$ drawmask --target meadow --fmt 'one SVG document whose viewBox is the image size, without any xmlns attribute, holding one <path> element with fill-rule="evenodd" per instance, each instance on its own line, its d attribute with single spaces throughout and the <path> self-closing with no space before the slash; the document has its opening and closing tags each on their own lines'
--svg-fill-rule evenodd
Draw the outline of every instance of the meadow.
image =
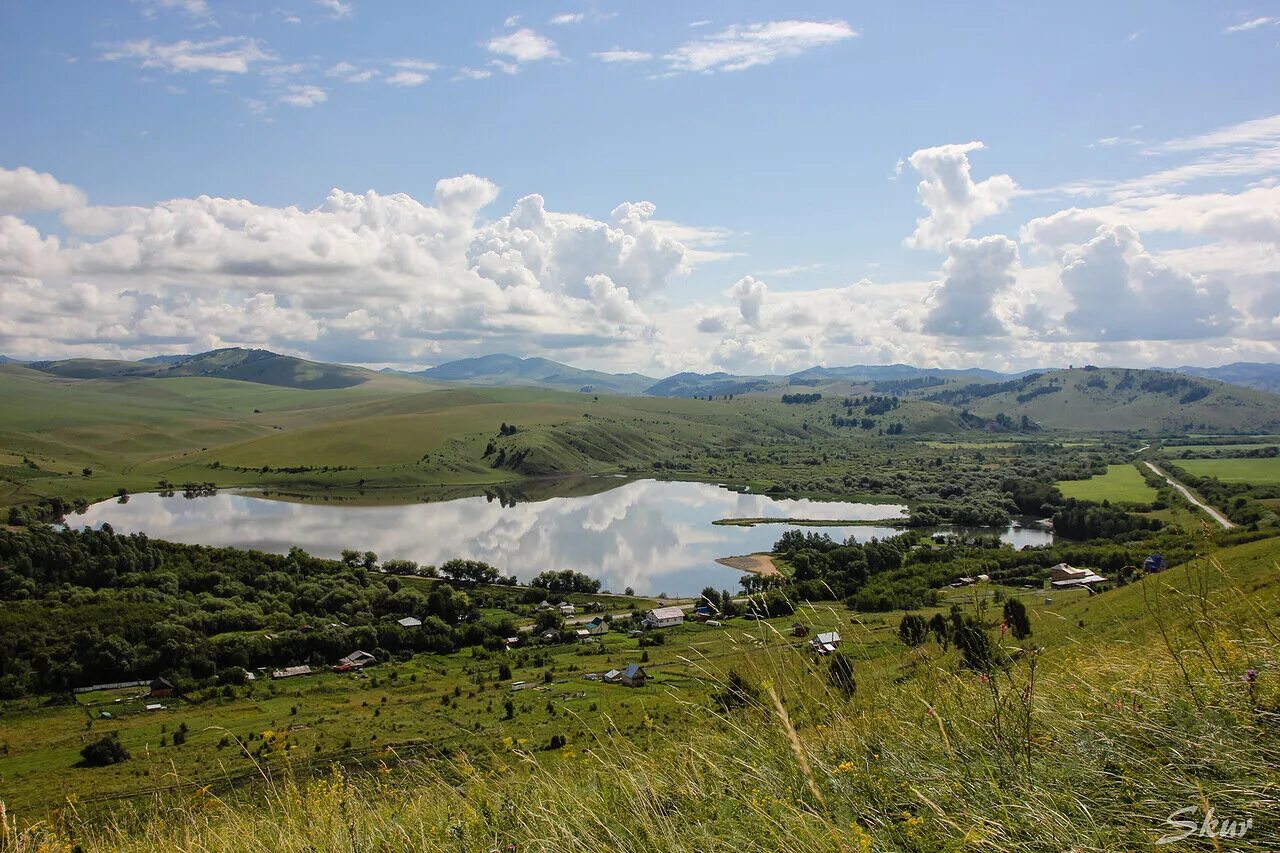
<svg viewBox="0 0 1280 853">
<path fill-rule="evenodd" d="M 1067 480 L 1056 483 L 1058 489 L 1065 497 L 1097 502 L 1103 501 L 1146 504 L 1154 501 L 1158 493 L 1149 484 L 1133 464 L 1118 464 L 1108 466 L 1104 474 L 1094 476 L 1084 480 Z"/>
<path fill-rule="evenodd" d="M 1214 477 L 1226 483 L 1245 483 L 1261 485 L 1273 485 L 1280 484 L 1280 457 L 1264 458 L 1181 459 L 1176 460 L 1178 466 L 1197 476 L 1204 477 Z"/>
</svg>

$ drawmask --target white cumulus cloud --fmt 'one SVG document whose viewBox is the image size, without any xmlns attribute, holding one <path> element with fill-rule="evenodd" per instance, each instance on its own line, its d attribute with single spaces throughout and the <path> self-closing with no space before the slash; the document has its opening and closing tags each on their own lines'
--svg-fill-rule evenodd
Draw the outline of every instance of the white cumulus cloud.
<svg viewBox="0 0 1280 853">
<path fill-rule="evenodd" d="M 917 150 L 908 158 L 908 162 L 923 178 L 917 187 L 918 195 L 928 214 L 917 221 L 917 228 L 905 241 L 905 245 L 913 248 L 942 250 L 950 240 L 965 237 L 976 222 L 1003 210 L 1019 188 L 1009 175 L 996 175 L 981 181 L 973 181 L 968 154 L 986 148 L 982 142 L 976 141 L 962 144 L 951 144 Z"/>
</svg>

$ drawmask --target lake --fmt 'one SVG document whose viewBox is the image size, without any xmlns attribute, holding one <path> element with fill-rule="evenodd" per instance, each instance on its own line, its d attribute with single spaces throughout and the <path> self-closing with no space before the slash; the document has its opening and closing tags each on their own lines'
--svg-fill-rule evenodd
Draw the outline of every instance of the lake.
<svg viewBox="0 0 1280 853">
<path fill-rule="evenodd" d="M 706 586 L 738 591 L 741 572 L 716 564 L 716 558 L 768 550 L 790 525 L 777 523 L 750 527 L 712 524 L 718 519 L 771 517 L 869 521 L 898 519 L 906 508 L 900 505 L 780 499 L 733 491 L 708 483 L 591 478 L 581 493 L 530 500 L 494 494 L 406 504 L 364 506 L 314 500 L 277 500 L 250 493 L 226 492 L 200 497 L 135 494 L 125 503 L 108 500 L 66 520 L 73 527 L 109 525 L 119 533 L 141 532 L 156 538 L 194 544 L 237 547 L 284 553 L 296 545 L 315 555 L 335 558 L 346 548 L 375 551 L 382 560 L 397 558 L 435 565 L 455 557 L 480 559 L 525 582 L 546 570 L 572 569 L 602 580 L 603 588 L 618 592 L 629 586 L 641 594 L 696 595 Z M 883 538 L 900 532 L 887 524 L 803 528 L 827 533 L 837 540 Z M 1051 538 L 1043 531 L 1008 530 L 1021 544 L 1042 544 Z"/>
</svg>

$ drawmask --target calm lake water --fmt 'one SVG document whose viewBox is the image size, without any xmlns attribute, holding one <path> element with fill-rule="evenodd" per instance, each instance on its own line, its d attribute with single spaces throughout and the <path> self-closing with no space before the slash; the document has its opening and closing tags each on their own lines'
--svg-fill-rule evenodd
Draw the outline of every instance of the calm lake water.
<svg viewBox="0 0 1280 853">
<path fill-rule="evenodd" d="M 226 492 L 204 497 L 134 495 L 125 503 L 106 501 L 66 520 L 73 527 L 110 525 L 119 533 L 143 532 L 152 537 L 187 543 L 248 548 L 285 554 L 295 544 L 318 556 L 337 557 L 344 548 L 375 551 L 382 560 L 397 558 L 435 565 L 454 557 L 480 559 L 525 582 L 545 570 L 573 569 L 602 580 L 603 587 L 619 593 L 628 585 L 641 594 L 695 595 L 707 585 L 738 591 L 741 573 L 715 563 L 715 558 L 768 550 L 790 524 L 769 524 L 744 527 L 712 524 L 716 519 L 770 517 L 845 520 L 890 520 L 903 515 L 902 505 L 774 499 L 763 495 L 742 494 L 710 484 L 689 482 L 597 480 L 582 494 L 516 502 L 483 495 L 422 503 L 364 506 L 318 501 L 283 501 L 250 494 Z M 810 527 L 840 541 L 852 535 L 858 542 L 899 532 L 886 525 Z M 1006 535 L 1018 545 L 1047 543 L 1048 533 L 1015 529 Z"/>
</svg>

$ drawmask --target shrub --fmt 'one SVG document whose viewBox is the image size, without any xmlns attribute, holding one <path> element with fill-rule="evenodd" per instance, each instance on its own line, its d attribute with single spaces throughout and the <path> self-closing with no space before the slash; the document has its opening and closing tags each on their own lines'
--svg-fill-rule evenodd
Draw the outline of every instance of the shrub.
<svg viewBox="0 0 1280 853">
<path fill-rule="evenodd" d="M 101 767 L 116 764 L 131 759 L 130 754 L 120 743 L 116 735 L 107 735 L 96 741 L 87 745 L 81 750 L 82 764 L 87 767 Z"/>
</svg>

